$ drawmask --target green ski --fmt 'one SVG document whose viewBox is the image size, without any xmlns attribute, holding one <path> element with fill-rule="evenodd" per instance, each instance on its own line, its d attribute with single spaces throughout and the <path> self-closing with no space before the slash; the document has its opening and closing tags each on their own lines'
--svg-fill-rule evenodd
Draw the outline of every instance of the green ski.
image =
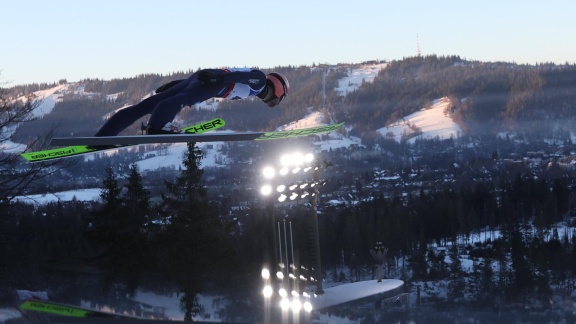
<svg viewBox="0 0 576 324">
<path fill-rule="evenodd" d="M 56 303 L 48 301 L 28 299 L 20 306 L 20 310 L 41 312 L 61 316 L 82 318 L 89 317 L 106 317 L 113 318 L 136 319 L 136 317 L 93 310 L 70 305 Z"/>
<path fill-rule="evenodd" d="M 96 149 L 86 146 L 92 144 L 88 143 L 83 143 L 83 145 L 75 145 L 64 147 L 33 152 L 22 153 L 21 156 L 30 162 L 39 162 L 87 154 L 109 150 L 137 145 L 140 144 L 121 144 L 116 147 L 104 149 Z M 186 134 L 200 134 L 223 127 L 225 125 L 225 121 L 219 117 L 211 120 L 194 125 L 182 128 L 182 131 Z"/>
<path fill-rule="evenodd" d="M 131 145 L 140 144 L 163 143 L 200 142 L 217 142 L 240 141 L 254 141 L 271 140 L 291 138 L 326 133 L 340 128 L 345 123 L 334 124 L 300 129 L 268 132 L 251 132 L 229 133 L 193 134 L 166 134 L 139 136 L 120 136 L 98 137 L 81 137 L 53 138 L 51 144 L 56 146 L 71 145 Z"/>
</svg>

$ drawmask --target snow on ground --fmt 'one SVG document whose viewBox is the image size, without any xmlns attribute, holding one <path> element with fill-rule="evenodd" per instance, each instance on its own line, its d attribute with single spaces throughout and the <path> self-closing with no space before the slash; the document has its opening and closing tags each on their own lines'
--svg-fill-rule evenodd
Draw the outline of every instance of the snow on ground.
<svg viewBox="0 0 576 324">
<path fill-rule="evenodd" d="M 38 103 L 38 106 L 34 109 L 30 115 L 31 118 L 41 118 L 52 111 L 56 103 L 61 100 L 62 91 L 68 89 L 68 85 L 63 84 L 52 88 L 34 92 L 35 99 Z M 26 149 L 26 145 L 12 142 L 10 141 L 0 141 L 0 149 L 5 152 L 16 153 L 22 152 Z M 0 130 L 0 138 L 5 139 L 11 137 L 17 129 L 17 125 L 13 125 Z M 15 99 L 22 102 L 24 102 L 28 99 L 24 96 Z"/>
<path fill-rule="evenodd" d="M 107 100 L 112 101 L 116 101 L 121 94 L 123 94 L 123 92 L 120 92 L 118 93 L 106 95 Z"/>
<path fill-rule="evenodd" d="M 136 162 L 139 171 L 144 171 L 155 170 L 161 168 L 172 168 L 176 169 L 183 167 L 182 162 L 184 153 L 187 149 L 186 143 L 178 143 L 170 146 L 166 152 L 151 151 L 146 154 L 155 154 L 155 156 Z M 197 147 L 203 151 L 204 157 L 201 161 L 200 168 L 219 167 L 224 166 L 229 160 L 219 152 L 224 142 L 212 142 L 210 143 L 197 143 Z M 227 131 L 212 132 L 215 133 L 231 133 L 228 129 Z"/>
<path fill-rule="evenodd" d="M 291 130 L 305 128 L 314 127 L 318 126 L 325 125 L 325 123 L 323 123 L 324 115 L 323 113 L 316 111 L 312 111 L 313 108 L 307 108 L 311 112 L 302 119 L 292 122 L 289 124 L 281 126 L 276 129 L 277 131 L 286 130 Z"/>
<path fill-rule="evenodd" d="M 15 143 L 11 141 L 4 141 L 0 143 L 0 151 L 2 151 L 8 153 L 20 153 L 24 151 L 27 147 L 26 145 L 19 143 Z"/>
<path fill-rule="evenodd" d="M 328 136 L 330 138 L 314 142 L 313 144 L 317 151 L 327 151 L 331 148 L 333 149 L 347 147 L 354 144 L 361 144 L 361 139 L 354 137 L 346 137 L 341 135 L 336 132 L 329 132 L 331 133 L 319 135 L 322 137 Z M 313 127 L 325 125 L 324 120 L 326 119 L 324 113 L 317 111 L 311 111 L 314 109 L 309 107 L 310 114 L 301 119 L 277 128 L 277 130 L 290 130 Z"/>
<path fill-rule="evenodd" d="M 0 150 L 7 153 L 18 153 L 22 152 L 26 149 L 26 145 L 22 144 L 15 143 L 11 141 L 2 141 L 4 142 L 0 142 Z M 6 127 L 6 129 L 0 130 L 0 138 L 6 138 L 5 136 L 5 132 L 11 134 L 15 131 L 11 129 L 13 127 Z"/>
<path fill-rule="evenodd" d="M 41 102 L 36 109 L 32 112 L 31 116 L 35 118 L 40 118 L 47 114 L 51 113 L 55 106 L 56 102 L 61 101 L 62 93 L 63 90 L 68 90 L 69 85 L 63 84 L 52 88 L 34 92 L 36 99 Z M 18 99 L 23 101 L 27 98 L 22 97 Z"/>
<path fill-rule="evenodd" d="M 344 284 L 324 289 L 324 294 L 318 296 L 312 299 L 312 303 L 315 309 L 322 309 L 328 307 L 339 305 L 349 302 L 380 294 L 385 292 L 390 291 L 402 286 L 405 282 L 395 279 L 383 279 L 381 283 L 376 280 L 370 280 Z"/>
<path fill-rule="evenodd" d="M 206 110 L 210 111 L 215 112 L 218 107 L 219 103 L 225 99 L 219 98 L 214 98 L 203 102 L 195 104 L 196 109 L 201 110 Z"/>
<path fill-rule="evenodd" d="M 0 323 L 4 323 L 10 320 L 14 320 L 22 317 L 22 315 L 19 310 L 9 307 L 11 308 L 0 308 Z"/>
<path fill-rule="evenodd" d="M 339 84 L 335 91 L 344 96 L 348 93 L 357 90 L 363 81 L 368 82 L 372 82 L 377 75 L 379 71 L 386 67 L 388 63 L 380 63 L 376 64 L 371 64 L 363 65 L 359 68 L 355 69 L 349 69 L 348 76 L 339 80 Z"/>
<path fill-rule="evenodd" d="M 459 125 L 452 121 L 451 117 L 443 112 L 450 104 L 449 98 L 444 97 L 434 101 L 431 106 L 407 116 L 393 124 L 384 127 L 377 130 L 385 137 L 390 137 L 397 141 L 401 140 L 403 136 L 415 135 L 415 129 L 421 130 L 423 139 L 431 139 L 438 137 L 439 139 L 458 138 L 461 133 Z M 416 140 L 415 136 L 407 141 L 412 144 Z"/>
<path fill-rule="evenodd" d="M 93 188 L 91 189 L 81 189 L 52 193 L 24 196 L 16 197 L 15 200 L 18 201 L 33 204 L 43 205 L 51 202 L 66 201 L 70 201 L 75 198 L 79 201 L 94 201 L 99 200 L 100 188 Z"/>
<path fill-rule="evenodd" d="M 322 152 L 323 151 L 329 151 L 330 149 L 345 148 L 349 147 L 352 145 L 361 145 L 361 141 L 360 138 L 354 137 L 346 137 L 335 132 L 332 132 L 328 135 L 329 139 L 314 142 L 314 146 L 316 147 L 318 151 Z"/>
<path fill-rule="evenodd" d="M 390 291 L 402 286 L 404 282 L 397 279 L 383 279 L 382 283 L 375 280 L 358 281 L 353 283 L 339 284 L 324 289 L 324 294 L 309 299 L 312 304 L 314 309 L 320 310 L 324 308 L 335 306 L 377 295 Z M 154 293 L 145 291 L 137 290 L 132 300 L 155 307 L 160 307 L 163 311 L 165 316 L 173 320 L 182 320 L 184 313 L 180 307 L 180 302 L 179 295 L 175 293 L 170 295 L 161 295 Z M 218 296 L 198 295 L 197 298 L 202 310 L 196 319 L 207 321 L 220 321 L 218 314 L 219 309 Z M 335 316 L 325 316 L 322 313 L 320 323 L 357 323 L 349 319 Z M 269 307 L 280 307 L 280 305 L 273 303 Z M 209 320 L 204 316 L 209 315 Z"/>
</svg>

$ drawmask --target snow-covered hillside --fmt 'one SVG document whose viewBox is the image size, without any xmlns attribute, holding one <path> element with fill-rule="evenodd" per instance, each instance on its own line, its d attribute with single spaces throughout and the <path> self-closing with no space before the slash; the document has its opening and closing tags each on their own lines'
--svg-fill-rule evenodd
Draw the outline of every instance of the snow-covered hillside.
<svg viewBox="0 0 576 324">
<path fill-rule="evenodd" d="M 55 105 L 61 98 L 63 92 L 72 86 L 71 84 L 64 84 L 66 85 L 61 85 L 48 89 L 34 92 L 33 95 L 39 103 L 38 107 L 34 109 L 31 115 L 31 118 L 41 118 L 52 111 Z M 26 149 L 25 145 L 8 141 L 2 141 L 0 144 L 0 150 L 7 152 L 21 152 Z M 10 138 L 17 128 L 17 125 L 12 125 L 1 130 L 0 131 L 0 138 Z M 15 99 L 23 102 L 27 100 L 26 96 Z"/>
<path fill-rule="evenodd" d="M 339 81 L 338 87 L 334 90 L 344 97 L 348 93 L 357 90 L 364 80 L 366 82 L 372 82 L 379 72 L 386 67 L 389 63 L 379 63 L 377 64 L 369 64 L 363 65 L 358 68 L 348 70 L 348 76 L 341 79 Z"/>
<path fill-rule="evenodd" d="M 40 118 L 48 114 L 52 111 L 55 106 L 56 102 L 61 101 L 62 99 L 63 91 L 67 91 L 71 87 L 74 85 L 70 84 L 63 84 L 49 89 L 38 91 L 34 93 L 35 98 L 41 102 L 39 106 L 32 112 L 32 117 L 36 118 Z M 26 98 L 19 98 L 20 100 L 24 100 Z"/>
<path fill-rule="evenodd" d="M 408 143 L 413 143 L 417 137 L 415 136 L 419 131 L 421 139 L 432 139 L 437 137 L 440 139 L 459 138 L 461 131 L 459 125 L 453 122 L 446 110 L 450 105 L 450 100 L 445 97 L 437 100 L 429 107 L 422 108 L 421 110 L 405 117 L 395 123 L 376 130 L 385 137 L 400 141 L 404 138 L 409 138 Z"/>
</svg>

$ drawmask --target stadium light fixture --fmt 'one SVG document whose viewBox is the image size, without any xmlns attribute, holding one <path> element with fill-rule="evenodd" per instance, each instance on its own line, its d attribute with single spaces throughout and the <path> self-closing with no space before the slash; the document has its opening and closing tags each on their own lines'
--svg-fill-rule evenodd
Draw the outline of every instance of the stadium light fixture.
<svg viewBox="0 0 576 324">
<path fill-rule="evenodd" d="M 264 167 L 263 171 L 262 171 L 265 178 L 270 179 L 272 179 L 275 175 L 275 170 L 274 168 L 270 166 L 265 166 L 267 167 Z"/>
<path fill-rule="evenodd" d="M 272 191 L 272 187 L 269 185 L 265 185 L 261 187 L 261 191 L 260 189 L 262 195 L 266 196 L 270 195 Z"/>
<path fill-rule="evenodd" d="M 261 275 L 264 280 L 268 280 L 270 277 L 270 271 L 266 268 L 264 268 L 263 270 L 262 268 Z"/>
<path fill-rule="evenodd" d="M 270 298 L 273 294 L 273 290 L 271 286 L 270 285 L 266 285 L 263 289 L 263 294 L 265 298 Z"/>
</svg>

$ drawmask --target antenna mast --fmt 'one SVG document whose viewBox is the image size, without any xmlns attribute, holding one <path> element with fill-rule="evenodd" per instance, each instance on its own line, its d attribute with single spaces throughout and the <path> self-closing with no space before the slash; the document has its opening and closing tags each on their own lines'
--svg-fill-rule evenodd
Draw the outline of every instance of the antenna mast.
<svg viewBox="0 0 576 324">
<path fill-rule="evenodd" d="M 419 36 L 417 33 L 417 41 L 416 39 L 417 43 L 416 41 L 417 45 L 416 43 L 417 46 L 416 51 L 417 49 L 417 54 L 416 52 L 417 57 L 420 57 L 421 55 L 420 47 L 419 42 Z"/>
</svg>

